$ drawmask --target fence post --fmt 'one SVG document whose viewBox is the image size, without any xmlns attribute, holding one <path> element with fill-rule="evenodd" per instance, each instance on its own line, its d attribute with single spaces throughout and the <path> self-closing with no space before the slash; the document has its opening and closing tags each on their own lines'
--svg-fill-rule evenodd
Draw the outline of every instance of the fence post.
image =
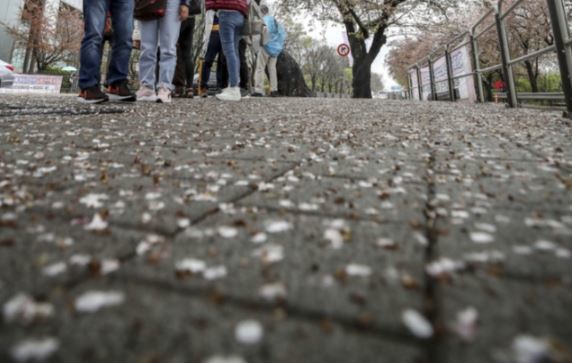
<svg viewBox="0 0 572 363">
<path fill-rule="evenodd" d="M 477 99 L 479 103 L 485 103 L 484 96 L 484 92 L 483 88 L 482 75 L 480 69 L 479 50 L 478 43 L 478 39 L 475 37 L 474 28 L 470 36 L 471 40 L 471 46 L 473 57 L 475 77 L 475 82 L 476 82 L 475 86 L 477 93 Z"/>
<path fill-rule="evenodd" d="M 416 69 L 418 88 L 418 97 L 420 101 L 423 101 L 423 87 L 422 82 L 421 73 L 420 69 L 418 65 L 416 65 Z"/>
<path fill-rule="evenodd" d="M 453 75 L 452 63 L 450 55 L 449 48 L 447 47 L 445 54 L 446 61 L 447 75 L 449 93 L 449 97 L 450 101 L 456 101 L 455 88 L 454 82 Z"/>
<path fill-rule="evenodd" d="M 556 46 L 563 89 L 565 96 L 567 109 L 565 113 L 565 117 L 572 117 L 572 61 L 572 50 L 569 45 L 565 45 L 570 39 L 570 34 L 564 6 L 562 0 L 547 0 L 554 37 L 554 42 Z"/>
<path fill-rule="evenodd" d="M 412 90 L 413 84 L 411 73 L 410 70 L 412 69 L 408 69 L 408 88 L 407 90 L 408 100 L 413 100 L 413 94 Z"/>
<path fill-rule="evenodd" d="M 509 107 L 517 107 L 518 103 L 514 78 L 512 67 L 509 63 L 510 61 L 510 51 L 508 45 L 508 38 L 505 27 L 504 22 L 501 16 L 502 9 L 498 8 L 495 14 L 495 18 L 501 52 L 503 74 L 504 74 L 507 87 L 507 98 Z"/>
<path fill-rule="evenodd" d="M 430 78 L 430 82 L 431 98 L 433 101 L 437 101 L 438 99 L 436 91 L 436 86 L 434 74 L 433 63 L 430 56 L 429 56 L 428 60 L 429 74 Z"/>
</svg>

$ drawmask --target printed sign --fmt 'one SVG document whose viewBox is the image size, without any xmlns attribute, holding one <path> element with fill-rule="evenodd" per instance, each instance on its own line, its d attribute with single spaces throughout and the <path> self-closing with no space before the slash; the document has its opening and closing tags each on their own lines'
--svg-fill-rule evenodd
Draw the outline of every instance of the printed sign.
<svg viewBox="0 0 572 363">
<path fill-rule="evenodd" d="M 63 77 L 61 76 L 39 75 L 15 74 L 15 78 L 12 88 L 0 89 L 2 93 L 31 93 L 54 94 L 59 94 L 61 88 Z"/>
</svg>

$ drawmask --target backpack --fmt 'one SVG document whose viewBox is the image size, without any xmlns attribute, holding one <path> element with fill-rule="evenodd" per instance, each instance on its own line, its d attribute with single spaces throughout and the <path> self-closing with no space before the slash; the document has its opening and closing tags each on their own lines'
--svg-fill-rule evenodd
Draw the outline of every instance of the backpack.
<svg viewBox="0 0 572 363">
<path fill-rule="evenodd" d="M 275 17 L 271 16 L 272 20 L 269 20 L 265 27 L 265 31 L 262 37 L 262 44 L 269 55 L 273 57 L 277 57 L 281 53 L 284 48 L 285 43 L 287 35 L 286 31 L 283 25 L 277 21 Z M 264 17 L 267 19 L 269 17 Z"/>
<path fill-rule="evenodd" d="M 153 20 L 161 18 L 165 15 L 166 12 L 167 0 L 135 0 L 135 4 L 134 15 L 135 19 L 142 21 Z"/>
</svg>

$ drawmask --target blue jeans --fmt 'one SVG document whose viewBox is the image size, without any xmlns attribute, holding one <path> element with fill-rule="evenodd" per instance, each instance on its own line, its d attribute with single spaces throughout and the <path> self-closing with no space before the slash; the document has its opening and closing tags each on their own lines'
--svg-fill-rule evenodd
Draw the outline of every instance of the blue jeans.
<svg viewBox="0 0 572 363">
<path fill-rule="evenodd" d="M 128 79 L 129 63 L 132 47 L 133 20 L 134 0 L 83 0 L 84 24 L 84 37 L 81 44 L 80 57 L 80 68 L 79 87 L 83 89 L 99 85 L 101 76 L 100 71 L 106 15 L 109 10 L 112 15 L 112 26 L 113 30 L 111 58 L 107 75 L 107 83 L 111 84 Z"/>
<path fill-rule="evenodd" d="M 238 87 L 240 80 L 240 64 L 238 47 L 245 19 L 241 12 L 230 10 L 219 10 L 219 31 L 223 50 L 227 63 L 227 67 L 229 75 L 229 87 Z"/>
<path fill-rule="evenodd" d="M 217 56 L 218 56 L 217 71 L 216 70 L 217 82 L 217 88 L 224 88 L 225 79 L 228 78 L 227 75 L 223 74 L 223 64 L 226 69 L 226 62 L 222 53 L 222 46 L 220 40 L 220 36 L 218 31 L 212 31 L 209 38 L 209 41 L 204 61 L 201 71 L 201 87 L 207 88 L 210 77 L 212 66 Z"/>
<path fill-rule="evenodd" d="M 172 82 L 175 71 L 177 59 L 177 43 L 179 36 L 181 23 L 179 19 L 179 12 L 180 0 L 167 0 L 167 6 L 165 15 L 161 18 L 156 20 L 140 21 L 141 39 L 141 53 L 139 63 L 139 77 L 140 83 L 154 90 L 156 83 L 158 87 L 166 88 L 170 90 L 174 89 Z M 158 47 L 160 51 L 159 64 L 159 78 L 157 83 L 156 77 L 157 53 Z"/>
</svg>

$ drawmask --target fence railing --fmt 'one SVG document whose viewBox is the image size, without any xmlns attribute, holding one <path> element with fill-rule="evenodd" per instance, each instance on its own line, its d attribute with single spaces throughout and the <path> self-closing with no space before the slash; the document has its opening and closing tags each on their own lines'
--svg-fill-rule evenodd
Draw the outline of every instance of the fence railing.
<svg viewBox="0 0 572 363">
<path fill-rule="evenodd" d="M 483 74 L 501 70 L 505 85 L 505 92 L 496 94 L 498 98 L 506 99 L 508 107 L 519 107 L 522 100 L 564 100 L 566 107 L 566 116 L 572 116 L 572 41 L 570 33 L 567 15 L 563 0 L 545 0 L 548 8 L 554 43 L 546 47 L 515 58 L 511 58 L 507 28 L 507 17 L 518 9 L 523 2 L 532 0 L 516 0 L 505 9 L 506 0 L 498 0 L 497 6 L 486 13 L 468 30 L 453 39 L 444 46 L 436 50 L 409 68 L 409 81 L 408 94 L 409 98 L 423 100 L 425 90 L 429 90 L 429 100 L 436 100 L 443 99 L 455 101 L 460 97 L 455 90 L 455 80 L 472 78 L 477 102 L 485 103 L 485 94 L 483 86 Z M 563 93 L 545 92 L 532 93 L 528 92 L 517 92 L 514 69 L 517 64 L 537 58 L 550 53 L 556 53 L 560 72 Z M 482 67 L 480 59 L 479 41 L 486 34 L 496 28 L 501 63 Z M 465 47 L 470 49 L 471 57 L 471 71 L 454 74 L 451 54 Z M 444 56 L 446 65 L 446 78 L 437 79 L 434 66 L 436 61 L 442 62 Z M 447 82 L 447 93 L 439 92 L 436 85 Z M 422 67 L 428 70 L 428 79 L 421 74 Z M 492 20 L 488 25 L 487 19 Z"/>
</svg>

